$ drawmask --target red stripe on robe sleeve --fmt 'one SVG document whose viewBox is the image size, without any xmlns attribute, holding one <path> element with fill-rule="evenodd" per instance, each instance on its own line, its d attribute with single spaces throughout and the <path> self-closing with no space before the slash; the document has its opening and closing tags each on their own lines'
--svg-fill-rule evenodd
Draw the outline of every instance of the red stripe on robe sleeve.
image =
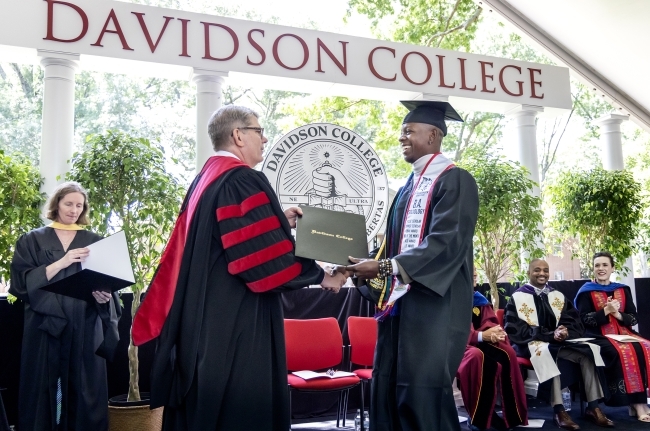
<svg viewBox="0 0 650 431">
<path fill-rule="evenodd" d="M 256 281 L 248 283 L 247 284 L 250 290 L 256 293 L 259 293 L 274 289 L 285 284 L 300 275 L 302 268 L 300 263 L 297 262 L 292 265 L 276 273 Z"/>
<path fill-rule="evenodd" d="M 288 253 L 293 250 L 293 245 L 291 241 L 287 240 L 284 240 L 270 246 L 229 263 L 228 268 L 228 273 L 235 275 L 270 261 Z"/>
<path fill-rule="evenodd" d="M 266 193 L 262 191 L 247 198 L 238 205 L 229 205 L 217 209 L 216 214 L 218 221 L 222 221 L 230 218 L 241 217 L 248 213 L 250 211 L 260 206 L 271 203 Z"/>
<path fill-rule="evenodd" d="M 280 228 L 281 224 L 277 216 L 273 215 L 247 226 L 225 234 L 221 236 L 224 249 L 228 248 L 276 229 Z"/>
</svg>

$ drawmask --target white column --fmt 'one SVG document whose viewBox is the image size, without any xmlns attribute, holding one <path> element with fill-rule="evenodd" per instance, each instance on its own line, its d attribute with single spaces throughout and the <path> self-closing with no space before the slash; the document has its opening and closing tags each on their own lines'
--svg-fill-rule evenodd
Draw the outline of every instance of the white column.
<svg viewBox="0 0 650 431">
<path fill-rule="evenodd" d="M 197 173 L 201 170 L 208 158 L 212 156 L 214 152 L 208 133 L 208 122 L 214 112 L 222 106 L 223 102 L 222 91 L 222 87 L 228 74 L 227 72 L 214 71 L 194 68 L 193 70 L 192 81 L 196 84 L 197 92 L 196 100 L 197 116 L 196 153 L 196 169 Z"/>
<path fill-rule="evenodd" d="M 44 87 L 42 115 L 42 138 L 40 158 L 40 174 L 45 179 L 41 191 L 50 194 L 56 186 L 65 180 L 65 174 L 70 168 L 68 161 L 73 155 L 74 128 L 75 74 L 79 68 L 79 55 L 38 50 L 38 54 L 41 58 L 41 64 L 44 69 Z"/>
<path fill-rule="evenodd" d="M 529 170 L 529 178 L 537 184 L 533 190 L 533 196 L 540 196 L 539 181 L 540 183 L 539 167 L 537 150 L 536 121 L 538 113 L 543 111 L 543 107 L 528 105 L 521 105 L 506 113 L 511 119 L 510 126 L 514 132 L 517 145 L 517 161 Z"/>
<path fill-rule="evenodd" d="M 624 170 L 624 162 L 622 148 L 622 144 L 621 123 L 630 119 L 627 115 L 610 113 L 596 120 L 595 124 L 599 125 L 601 137 L 601 150 L 603 166 L 605 170 Z"/>
<path fill-rule="evenodd" d="M 597 119 L 594 123 L 599 125 L 601 137 L 600 139 L 603 168 L 608 171 L 621 170 L 625 169 L 622 147 L 622 142 L 621 123 L 630 119 L 627 115 L 611 113 Z M 629 286 L 636 305 L 636 295 L 634 277 L 634 268 L 632 256 L 626 260 L 625 265 L 629 270 L 627 276 L 620 276 L 620 282 Z"/>
</svg>

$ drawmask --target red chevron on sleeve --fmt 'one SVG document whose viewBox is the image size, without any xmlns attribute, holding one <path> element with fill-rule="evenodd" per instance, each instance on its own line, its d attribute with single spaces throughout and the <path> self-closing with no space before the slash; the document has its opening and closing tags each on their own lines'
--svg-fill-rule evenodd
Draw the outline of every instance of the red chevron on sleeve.
<svg viewBox="0 0 650 431">
<path fill-rule="evenodd" d="M 290 252 L 293 250 L 293 245 L 291 241 L 287 240 L 284 240 L 270 246 L 229 263 L 228 268 L 228 272 L 233 275 L 241 273 L 252 268 L 263 264 Z"/>
<path fill-rule="evenodd" d="M 260 206 L 271 203 L 265 192 L 262 191 L 247 198 L 238 205 L 230 205 L 218 208 L 216 212 L 217 220 L 222 221 L 230 218 L 241 217 L 248 213 L 250 211 Z"/>
<path fill-rule="evenodd" d="M 233 246 L 271 231 L 280 228 L 281 224 L 277 216 L 273 215 L 254 223 L 226 234 L 222 235 L 222 239 L 223 247 L 227 249 Z"/>
<path fill-rule="evenodd" d="M 259 293 L 274 289 L 285 284 L 300 275 L 302 268 L 300 263 L 297 262 L 292 265 L 276 273 L 256 281 L 248 283 L 247 284 L 250 290 L 256 293 Z"/>
</svg>

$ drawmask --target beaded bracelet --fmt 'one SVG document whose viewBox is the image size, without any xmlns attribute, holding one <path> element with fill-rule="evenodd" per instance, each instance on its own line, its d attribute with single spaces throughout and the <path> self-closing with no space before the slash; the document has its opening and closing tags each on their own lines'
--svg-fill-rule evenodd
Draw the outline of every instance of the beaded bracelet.
<svg viewBox="0 0 650 431">
<path fill-rule="evenodd" d="M 386 278 L 392 275 L 392 263 L 390 259 L 380 259 L 379 261 L 378 259 L 379 266 L 378 277 L 381 278 Z"/>
</svg>

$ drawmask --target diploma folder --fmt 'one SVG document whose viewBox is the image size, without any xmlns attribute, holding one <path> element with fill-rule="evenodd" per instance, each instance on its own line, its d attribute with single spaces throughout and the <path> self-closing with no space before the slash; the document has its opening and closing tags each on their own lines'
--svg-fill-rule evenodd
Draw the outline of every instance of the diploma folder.
<svg viewBox="0 0 650 431">
<path fill-rule="evenodd" d="M 92 295 L 92 291 L 105 291 L 111 293 L 135 284 L 135 280 L 131 264 L 125 233 L 121 231 L 85 247 L 90 250 L 89 255 L 81 265 L 82 270 L 74 274 L 44 286 L 43 290 L 88 301 L 96 301 Z"/>
<path fill-rule="evenodd" d="M 303 216 L 298 219 L 296 231 L 296 256 L 342 265 L 350 264 L 348 256 L 363 258 L 368 258 L 368 247 L 366 231 L 365 217 L 357 214 L 328 210 L 316 207 L 302 206 Z"/>
</svg>

